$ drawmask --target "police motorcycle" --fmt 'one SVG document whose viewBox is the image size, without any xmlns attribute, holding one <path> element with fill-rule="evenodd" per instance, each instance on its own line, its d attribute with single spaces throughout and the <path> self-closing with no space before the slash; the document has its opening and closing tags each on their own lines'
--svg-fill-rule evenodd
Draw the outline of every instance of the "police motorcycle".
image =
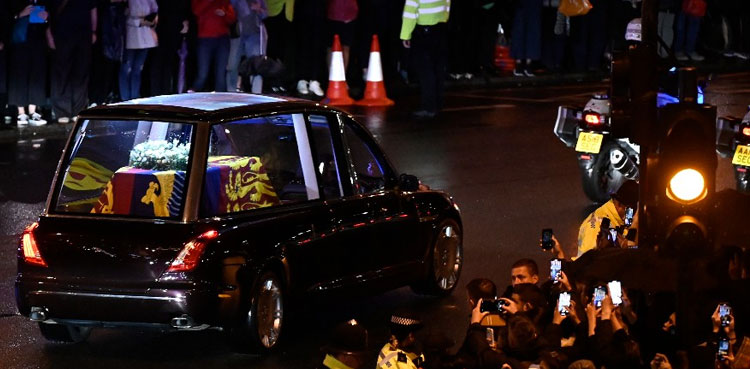
<svg viewBox="0 0 750 369">
<path fill-rule="evenodd" d="M 736 180 L 736 189 L 741 192 L 750 192 L 748 184 L 750 181 L 750 148 L 750 107 L 748 107 L 748 112 L 742 119 L 730 116 L 724 117 L 720 117 L 717 121 L 717 128 L 716 151 L 722 157 L 727 158 L 731 156 Z"/>
<path fill-rule="evenodd" d="M 559 106 L 554 129 L 555 135 L 568 147 L 575 148 L 579 165 L 584 193 L 591 200 L 598 203 L 604 203 L 610 199 L 610 194 L 616 192 L 626 180 L 639 180 L 640 146 L 626 138 L 613 136 L 610 118 L 611 101 L 606 94 L 597 94 L 583 107 Z M 657 107 L 679 102 L 677 95 L 677 69 L 673 67 L 659 79 L 661 88 L 657 98 Z M 626 40 L 640 42 L 640 19 L 635 19 L 628 24 Z M 698 87 L 698 102 L 703 103 L 703 89 Z"/>
</svg>

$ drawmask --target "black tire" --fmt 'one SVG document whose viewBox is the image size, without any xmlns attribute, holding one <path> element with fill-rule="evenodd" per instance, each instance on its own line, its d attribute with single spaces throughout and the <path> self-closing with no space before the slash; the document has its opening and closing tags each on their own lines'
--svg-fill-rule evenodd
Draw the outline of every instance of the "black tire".
<svg viewBox="0 0 750 369">
<path fill-rule="evenodd" d="M 232 330 L 231 341 L 239 352 L 261 354 L 269 353 L 278 347 L 282 338 L 283 326 L 285 317 L 284 302 L 284 293 L 281 279 L 274 273 L 270 271 L 264 271 L 252 286 L 248 294 L 243 294 L 242 309 L 237 325 Z"/>
<path fill-rule="evenodd" d="M 617 144 L 610 142 L 605 142 L 595 160 L 594 166 L 590 172 L 582 170 L 582 183 L 584 192 L 589 199 L 597 203 L 604 203 L 610 200 L 610 194 L 616 192 L 626 179 L 620 172 L 612 168 L 610 160 L 610 153 L 613 149 L 618 148 Z"/>
<path fill-rule="evenodd" d="M 426 262 L 428 263 L 428 273 L 425 279 L 419 283 L 411 286 L 412 290 L 417 293 L 431 295 L 440 297 L 450 295 L 457 285 L 459 280 L 463 262 L 463 257 L 462 230 L 456 221 L 452 219 L 445 219 L 440 223 L 436 229 L 436 233 Z"/>
<path fill-rule="evenodd" d="M 43 337 L 49 341 L 55 342 L 72 343 L 78 343 L 86 341 L 89 336 L 92 329 L 91 327 L 85 327 L 61 324 L 55 324 L 39 323 L 39 328 Z"/>
</svg>

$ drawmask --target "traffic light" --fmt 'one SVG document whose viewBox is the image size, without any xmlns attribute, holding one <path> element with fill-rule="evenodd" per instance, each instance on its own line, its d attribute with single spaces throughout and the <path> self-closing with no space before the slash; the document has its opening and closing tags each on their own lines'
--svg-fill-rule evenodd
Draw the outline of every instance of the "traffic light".
<svg viewBox="0 0 750 369">
<path fill-rule="evenodd" d="M 656 130 L 656 136 L 646 161 L 648 175 L 643 209 L 648 215 L 645 236 L 650 238 L 646 243 L 658 246 L 660 250 L 670 254 L 685 252 L 696 255 L 704 251 L 709 251 L 712 240 L 711 231 L 711 217 L 712 197 L 715 192 L 715 176 L 717 165 L 715 150 L 715 127 L 716 107 L 696 103 L 696 95 L 695 70 L 688 69 L 681 72 L 680 102 L 667 105 L 659 109 Z"/>
</svg>

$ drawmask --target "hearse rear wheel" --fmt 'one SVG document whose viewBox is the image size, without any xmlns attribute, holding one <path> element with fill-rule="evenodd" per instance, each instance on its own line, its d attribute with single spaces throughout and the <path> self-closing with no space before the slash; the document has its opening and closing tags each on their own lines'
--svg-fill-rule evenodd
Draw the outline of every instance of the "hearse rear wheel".
<svg viewBox="0 0 750 369">
<path fill-rule="evenodd" d="M 421 283 L 411 286 L 416 293 L 438 296 L 449 296 L 457 284 L 459 279 L 462 266 L 463 259 L 462 236 L 460 227 L 454 219 L 444 219 L 437 228 L 438 232 L 435 237 L 427 262 L 429 263 L 429 270 L 427 279 Z"/>
<path fill-rule="evenodd" d="M 251 292 L 244 302 L 244 312 L 235 330 L 233 340 L 239 351 L 257 353 L 267 353 L 279 346 L 285 316 L 283 287 L 279 278 L 272 271 L 265 271 L 253 287 Z"/>
<path fill-rule="evenodd" d="M 38 323 L 40 331 L 43 337 L 49 341 L 55 342 L 74 343 L 78 343 L 86 341 L 89 336 L 92 329 L 91 327 L 85 327 L 62 324 L 58 324 Z"/>
</svg>

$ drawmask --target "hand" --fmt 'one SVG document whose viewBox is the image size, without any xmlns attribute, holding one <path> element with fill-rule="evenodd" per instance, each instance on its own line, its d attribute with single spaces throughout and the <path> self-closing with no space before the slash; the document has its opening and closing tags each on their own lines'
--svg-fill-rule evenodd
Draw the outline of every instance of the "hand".
<svg viewBox="0 0 750 369">
<path fill-rule="evenodd" d="M 511 314 L 516 314 L 520 309 L 517 303 L 516 302 L 510 299 L 506 298 L 500 298 L 500 300 L 502 300 L 506 302 L 505 306 L 503 308 L 505 311 Z"/>
<path fill-rule="evenodd" d="M 713 331 L 714 333 L 718 333 L 720 329 L 721 325 L 721 321 L 719 311 L 720 307 L 718 304 L 717 306 L 711 317 L 713 327 Z"/>
<path fill-rule="evenodd" d="M 481 306 L 483 299 L 480 298 L 476 305 L 475 306 L 472 310 L 471 317 L 471 324 L 477 323 L 481 322 L 483 318 L 489 314 L 489 312 L 481 312 Z"/>
<path fill-rule="evenodd" d="M 187 34 L 189 30 L 189 22 L 188 20 L 184 20 L 182 23 L 182 29 L 180 30 L 180 34 Z"/>
<path fill-rule="evenodd" d="M 18 14 L 18 18 L 29 16 L 33 8 L 33 6 L 32 5 L 28 5 Z"/>
<path fill-rule="evenodd" d="M 559 259 L 565 259 L 565 254 L 562 248 L 560 243 L 557 239 L 553 234 L 551 238 L 552 238 L 554 244 L 552 249 L 550 251 L 554 256 L 555 257 Z"/>
<path fill-rule="evenodd" d="M 735 358 L 733 354 L 731 349 L 730 349 L 727 355 L 722 357 L 717 357 L 716 360 L 715 364 L 715 368 L 722 369 L 728 369 L 732 368 L 735 360 Z"/>
<path fill-rule="evenodd" d="M 577 313 L 576 303 L 575 301 L 571 299 L 571 304 L 569 308 L 568 309 L 568 317 L 573 320 L 573 322 L 577 325 L 581 323 L 581 321 Z"/>
<path fill-rule="evenodd" d="M 572 291 L 572 287 L 570 282 L 566 275 L 562 270 L 559 275 L 558 280 L 560 283 L 560 289 L 563 291 L 568 291 L 568 292 Z"/>
<path fill-rule="evenodd" d="M 40 11 L 37 16 L 46 22 L 48 18 L 49 13 L 46 11 Z"/>
<path fill-rule="evenodd" d="M 597 309 L 592 303 L 587 304 L 585 311 L 586 313 L 588 322 L 589 336 L 593 336 L 595 333 L 595 331 L 597 316 L 600 312 L 600 309 Z"/>
<path fill-rule="evenodd" d="M 663 325 L 662 330 L 666 332 L 670 332 L 671 328 L 676 326 L 676 313 L 672 313 L 669 317 L 667 323 L 666 321 Z M 714 333 L 718 333 L 718 329 L 717 331 Z"/>
<path fill-rule="evenodd" d="M 410 40 L 402 40 L 402 43 L 403 47 L 409 49 L 411 46 Z"/>
<path fill-rule="evenodd" d="M 253 2 L 250 6 L 250 10 L 258 12 L 262 10 L 261 4 L 260 3 L 256 1 L 257 2 Z"/>
<path fill-rule="evenodd" d="M 52 50 L 56 50 L 54 38 L 53 36 L 50 28 L 47 28 L 46 32 L 46 36 L 48 47 Z"/>
<path fill-rule="evenodd" d="M 560 309 L 559 309 L 557 304 L 555 304 L 553 316 L 552 323 L 556 325 L 560 325 L 566 317 L 561 314 Z"/>
<path fill-rule="evenodd" d="M 0 50 L 3 50 L 4 48 L 4 43 L 0 41 Z"/>
<path fill-rule="evenodd" d="M 650 363 L 650 368 L 653 369 L 672 369 L 671 364 L 670 364 L 668 359 L 664 354 L 658 353 L 657 353 Z"/>
<path fill-rule="evenodd" d="M 150 21 L 143 19 L 140 20 L 140 25 L 143 26 L 148 27 L 152 27 L 156 24 L 152 21 Z"/>
<path fill-rule="evenodd" d="M 601 315 L 601 319 L 604 320 L 608 320 L 610 319 L 615 307 L 610 296 L 606 295 L 604 299 L 602 300 Z"/>
<path fill-rule="evenodd" d="M 91 43 L 94 44 L 96 43 L 97 39 L 97 37 L 96 32 L 92 32 L 92 38 Z"/>
<path fill-rule="evenodd" d="M 220 9 L 216 9 L 214 12 L 216 15 L 222 17 L 226 15 L 226 12 L 222 9 L 218 8 Z"/>
</svg>

